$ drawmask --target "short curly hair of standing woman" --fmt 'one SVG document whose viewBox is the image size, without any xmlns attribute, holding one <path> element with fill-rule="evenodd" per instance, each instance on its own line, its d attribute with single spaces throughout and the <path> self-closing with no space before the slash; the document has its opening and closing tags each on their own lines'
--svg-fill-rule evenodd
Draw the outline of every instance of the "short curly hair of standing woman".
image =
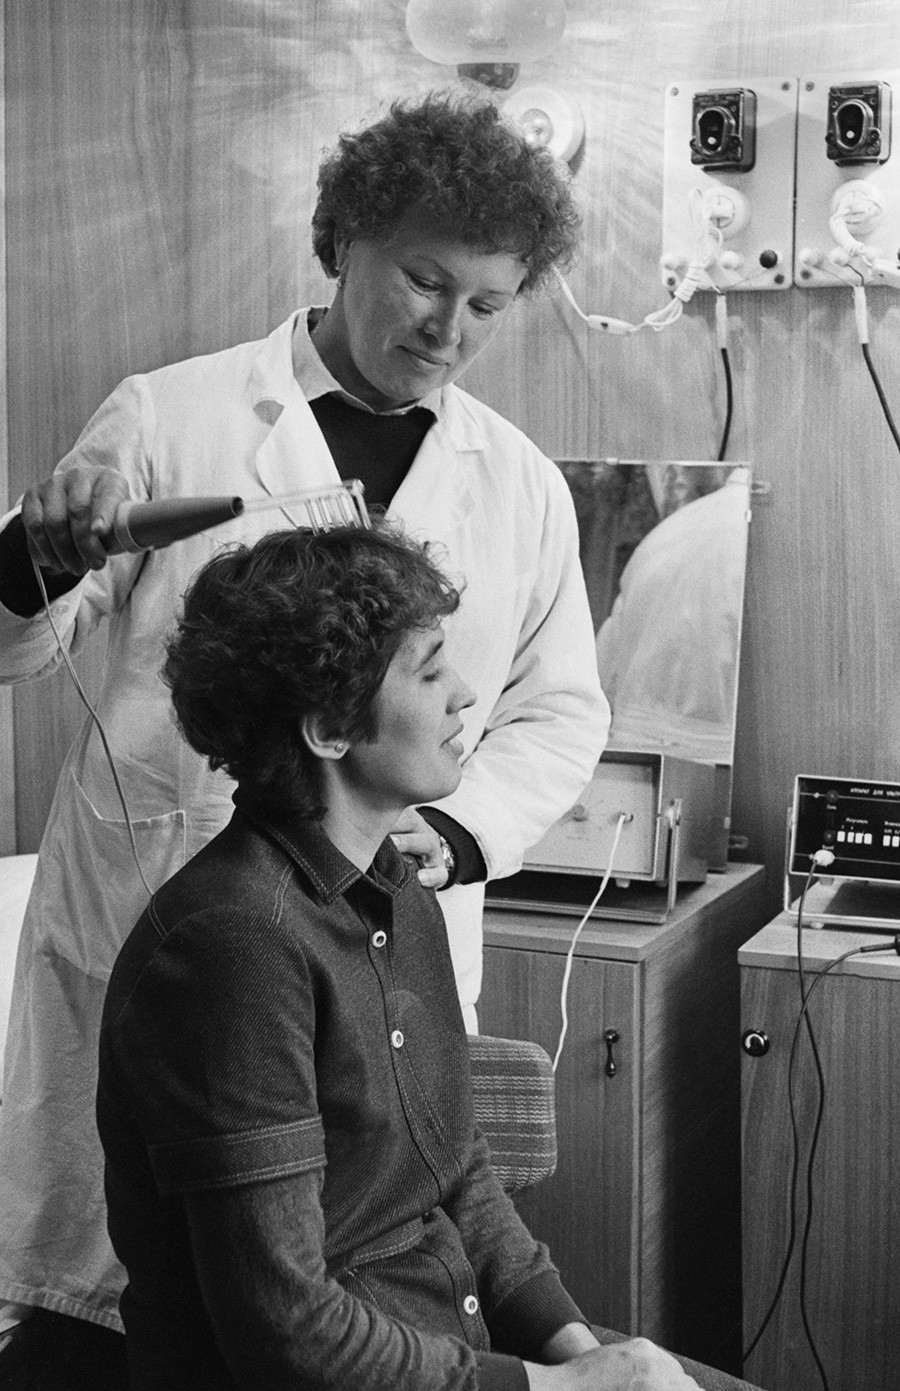
<svg viewBox="0 0 900 1391">
<path fill-rule="evenodd" d="M 336 277 L 335 237 L 386 237 L 406 214 L 415 212 L 453 238 L 484 253 L 506 253 L 519 257 L 528 269 L 521 289 L 527 292 L 545 282 L 556 265 L 565 266 L 574 258 L 582 221 L 572 195 L 567 169 L 544 148 L 530 146 L 518 128 L 487 98 L 465 92 L 431 92 L 423 98 L 395 100 L 384 117 L 356 133 L 344 133 L 319 167 L 319 199 L 312 219 L 313 247 L 327 275 Z"/>
</svg>

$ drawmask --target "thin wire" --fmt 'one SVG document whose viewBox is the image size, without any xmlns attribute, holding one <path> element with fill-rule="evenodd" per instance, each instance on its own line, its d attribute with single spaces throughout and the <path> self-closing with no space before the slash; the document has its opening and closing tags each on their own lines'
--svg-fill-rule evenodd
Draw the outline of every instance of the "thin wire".
<svg viewBox="0 0 900 1391">
<path fill-rule="evenodd" d="M 714 288 L 707 269 L 721 251 L 723 239 L 722 231 L 703 215 L 697 199 L 692 196 L 692 213 L 696 226 L 696 243 L 692 258 L 680 282 L 672 292 L 669 303 L 662 309 L 651 312 L 636 324 L 607 315 L 586 313 L 582 310 L 558 267 L 554 268 L 554 274 L 570 307 L 590 328 L 615 335 L 631 334 L 647 327 L 659 332 L 680 320 L 685 305 L 699 288 Z M 695 188 L 691 195 L 699 194 Z"/>
<path fill-rule="evenodd" d="M 797 1191 L 800 1162 L 800 1138 L 790 1082 L 791 1068 L 789 1064 L 788 1075 L 788 1102 L 792 1134 L 792 1160 L 790 1182 L 789 1221 L 788 1241 L 774 1295 L 756 1333 L 743 1354 L 742 1361 L 747 1361 L 762 1337 L 782 1297 L 793 1255 L 796 1238 L 797 1216 Z M 805 897 L 815 871 L 814 863 L 805 881 L 798 904 L 798 925 L 802 920 L 802 914 Z"/>
<path fill-rule="evenodd" d="M 800 1287 L 800 1306 L 805 1334 L 816 1363 L 823 1386 L 823 1391 L 830 1391 L 826 1373 L 812 1337 L 805 1305 L 806 1272 L 808 1260 L 808 1243 L 812 1220 L 812 1198 L 813 1162 L 824 1110 L 824 1078 L 822 1084 L 822 1098 L 816 1120 L 816 1125 L 807 1165 L 807 1195 L 808 1201 L 806 1223 L 801 1246 Z M 809 1006 L 811 995 L 828 973 L 852 956 L 880 952 L 893 951 L 900 955 L 900 938 L 896 935 L 891 946 L 873 944 L 852 948 L 836 958 L 816 973 L 805 995 L 792 1040 L 789 1064 L 789 1085 L 803 1021 L 810 1028 Z"/>
<path fill-rule="evenodd" d="M 900 451 L 900 434 L 895 423 L 880 380 L 872 361 L 868 343 L 861 343 L 863 357 L 873 382 L 886 420 L 896 446 Z"/>
<path fill-rule="evenodd" d="M 811 1230 L 813 1191 L 813 1164 L 824 1112 L 825 1083 L 809 1015 L 809 1005 L 812 994 L 827 974 L 852 956 L 893 950 L 900 956 L 900 933 L 896 936 L 891 946 L 870 945 L 851 948 L 818 971 L 807 989 L 802 957 L 802 920 L 804 901 L 815 872 L 814 864 L 808 875 L 799 899 L 797 919 L 798 943 L 797 957 L 801 996 L 801 1006 L 792 1038 L 788 1068 L 788 1096 L 793 1138 L 789 1238 L 774 1296 L 755 1335 L 741 1357 L 745 1364 L 762 1337 L 781 1299 L 792 1258 L 796 1237 L 797 1215 L 797 1191 L 800 1157 L 799 1132 L 793 1098 L 793 1074 L 801 1030 L 806 1023 L 816 1059 L 819 1094 L 814 1132 L 807 1163 L 807 1213 L 801 1245 L 800 1300 L 802 1323 L 824 1387 L 828 1391 L 827 1377 L 812 1336 L 805 1305 L 805 1290 L 809 1235 Z"/>
<path fill-rule="evenodd" d="M 619 816 L 610 852 L 608 864 L 596 894 L 594 898 L 575 929 L 567 954 L 560 1000 L 562 1023 L 556 1051 L 551 1070 L 556 1073 L 568 1028 L 567 995 L 575 947 L 582 931 L 605 890 L 610 878 L 617 849 L 623 826 L 631 817 L 629 813 L 623 811 Z"/>
<path fill-rule="evenodd" d="M 722 437 L 716 461 L 721 461 L 725 459 L 729 438 L 733 412 L 733 384 L 728 348 L 723 346 L 720 350 L 723 365 L 726 390 L 726 414 Z"/>
<path fill-rule="evenodd" d="M 801 1005 L 801 1013 L 792 1046 L 788 1069 L 788 1088 L 792 1118 L 794 1114 L 793 1100 L 794 1068 L 801 1023 L 804 1019 L 816 1070 L 818 1089 L 814 1126 L 807 1157 L 806 1180 L 806 1211 L 801 1246 L 799 1285 L 799 1305 L 804 1332 L 823 1384 L 823 1391 L 829 1391 L 828 1380 L 813 1334 L 806 1303 L 808 1249 L 813 1220 L 814 1201 L 813 1168 L 824 1116 L 826 1093 L 825 1079 L 816 1038 L 807 1004 L 808 997 L 803 959 L 803 901 L 816 871 L 813 861 L 798 908 L 797 923 L 797 963 Z M 797 1201 L 795 1192 L 791 1201 Z"/>
<path fill-rule="evenodd" d="M 728 345 L 728 314 L 727 297 L 724 291 L 719 290 L 715 296 L 715 324 L 717 345 L 720 351 L 724 370 L 726 393 L 726 409 L 724 427 L 717 459 L 721 462 L 725 458 L 729 437 L 733 412 L 733 387 Z"/>
<path fill-rule="evenodd" d="M 149 898 L 154 892 L 149 885 L 143 871 L 138 852 L 131 819 L 115 762 L 103 725 L 84 689 L 66 648 L 63 643 L 52 615 L 45 585 L 39 565 L 32 556 L 32 562 L 49 623 L 61 655 L 80 698 L 98 731 L 111 772 L 118 797 L 123 812 L 132 852 L 138 872 Z"/>
</svg>

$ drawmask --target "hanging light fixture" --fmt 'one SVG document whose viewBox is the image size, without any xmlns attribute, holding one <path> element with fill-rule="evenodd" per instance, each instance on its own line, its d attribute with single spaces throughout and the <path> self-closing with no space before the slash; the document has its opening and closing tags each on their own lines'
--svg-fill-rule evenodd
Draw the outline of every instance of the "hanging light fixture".
<svg viewBox="0 0 900 1391">
<path fill-rule="evenodd" d="M 543 57 L 560 41 L 566 22 L 565 0 L 408 0 L 406 15 L 407 33 L 414 47 L 426 58 L 442 64 L 455 64 L 462 75 L 502 89 L 508 88 L 515 80 L 519 64 Z"/>
</svg>

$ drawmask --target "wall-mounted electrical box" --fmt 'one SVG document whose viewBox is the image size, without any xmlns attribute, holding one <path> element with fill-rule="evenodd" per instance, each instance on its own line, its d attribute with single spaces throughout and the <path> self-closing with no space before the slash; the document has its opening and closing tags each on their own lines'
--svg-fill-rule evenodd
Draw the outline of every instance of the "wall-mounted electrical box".
<svg viewBox="0 0 900 1391">
<path fill-rule="evenodd" d="M 667 88 L 665 102 L 663 220 L 661 272 L 664 285 L 673 291 L 696 255 L 703 216 L 709 218 L 721 234 L 721 247 L 715 264 L 710 266 L 708 287 L 723 290 L 780 290 L 790 286 L 793 237 L 794 150 L 797 97 L 797 78 L 764 78 L 735 81 L 677 82 Z"/>
<path fill-rule="evenodd" d="M 890 154 L 892 132 L 891 125 L 891 87 L 886 81 L 831 86 L 828 93 L 825 141 L 827 157 L 840 166 L 879 165 L 885 163 Z"/>
<path fill-rule="evenodd" d="M 795 250 L 793 280 L 799 288 L 824 288 L 860 285 L 860 266 L 867 283 L 900 284 L 900 70 L 856 78 L 843 73 L 800 79 L 798 104 Z"/>
<path fill-rule="evenodd" d="M 694 93 L 692 103 L 691 162 L 710 172 L 748 172 L 755 164 L 756 93 L 747 87 L 721 90 L 707 90 Z"/>
</svg>

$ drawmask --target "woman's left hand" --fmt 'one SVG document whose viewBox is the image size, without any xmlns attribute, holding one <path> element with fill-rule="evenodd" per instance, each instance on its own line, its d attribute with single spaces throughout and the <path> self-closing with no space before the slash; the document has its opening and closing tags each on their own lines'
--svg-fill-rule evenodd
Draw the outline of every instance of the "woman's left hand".
<svg viewBox="0 0 900 1391">
<path fill-rule="evenodd" d="M 398 851 L 402 854 L 411 856 L 419 861 L 418 879 L 423 886 L 439 890 L 446 882 L 448 875 L 438 834 L 414 808 L 408 808 L 399 818 L 391 832 L 391 838 Z"/>
</svg>

